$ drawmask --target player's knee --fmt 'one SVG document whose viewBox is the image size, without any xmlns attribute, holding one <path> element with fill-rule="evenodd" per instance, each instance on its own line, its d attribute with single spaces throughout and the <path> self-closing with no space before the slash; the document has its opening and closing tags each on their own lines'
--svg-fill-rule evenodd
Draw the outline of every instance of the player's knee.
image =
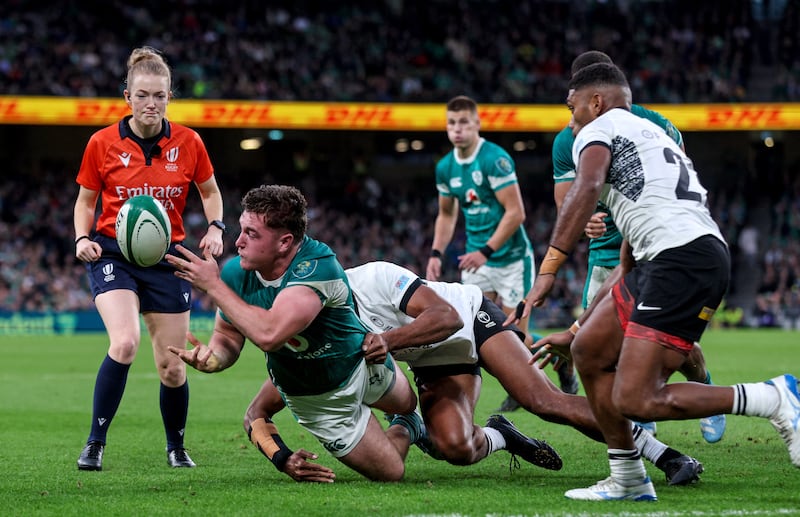
<svg viewBox="0 0 800 517">
<path fill-rule="evenodd" d="M 131 364 L 135 358 L 138 348 L 139 340 L 137 336 L 130 336 L 123 338 L 114 340 L 110 345 L 109 354 L 114 360 L 123 364 Z"/>
<path fill-rule="evenodd" d="M 180 386 L 186 381 L 186 374 L 185 365 L 183 362 L 165 361 L 158 364 L 159 375 L 162 383 L 168 386 Z"/>
<path fill-rule="evenodd" d="M 385 482 L 399 482 L 404 478 L 405 468 L 404 462 L 400 461 L 389 465 L 385 465 L 380 469 L 370 472 L 365 476 L 374 481 Z"/>
<path fill-rule="evenodd" d="M 622 415 L 631 420 L 644 421 L 650 420 L 654 417 L 658 403 L 650 394 L 643 393 L 640 387 L 615 386 L 612 392 L 612 403 Z"/>
<path fill-rule="evenodd" d="M 437 452 L 442 459 L 453 465 L 469 465 L 474 463 L 475 449 L 474 441 L 470 438 L 453 434 L 449 434 L 443 437 L 430 435 L 430 437 Z"/>
</svg>

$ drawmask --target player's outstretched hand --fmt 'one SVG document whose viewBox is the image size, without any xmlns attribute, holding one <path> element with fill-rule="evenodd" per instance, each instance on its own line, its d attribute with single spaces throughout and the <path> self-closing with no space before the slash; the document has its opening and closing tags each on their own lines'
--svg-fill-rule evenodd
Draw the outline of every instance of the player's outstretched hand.
<svg viewBox="0 0 800 517">
<path fill-rule="evenodd" d="M 333 483 L 335 479 L 335 473 L 329 468 L 319 464 L 307 460 L 318 460 L 318 455 L 302 449 L 293 452 L 286 462 L 283 471 L 285 473 L 297 482 L 308 482 Z"/>
<path fill-rule="evenodd" d="M 193 349 L 186 349 L 168 346 L 168 350 L 178 356 L 187 364 L 199 371 L 207 373 L 212 373 L 221 369 L 219 359 L 210 348 L 201 342 L 190 332 L 187 332 L 187 340 L 193 345 Z"/>
<path fill-rule="evenodd" d="M 538 368 L 543 369 L 549 364 L 551 364 L 553 359 L 558 358 L 553 365 L 554 369 L 558 369 L 563 363 L 572 361 L 570 349 L 574 336 L 568 329 L 566 331 L 550 334 L 538 340 L 531 346 L 531 351 L 536 350 L 528 364 L 534 364 L 539 361 Z"/>
<path fill-rule="evenodd" d="M 533 307 L 538 307 L 542 306 L 552 290 L 555 280 L 555 275 L 551 274 L 546 274 L 542 275 L 537 275 L 534 285 L 526 297 L 526 299 L 518 305 L 516 310 L 507 317 L 503 324 L 505 326 L 518 323 L 520 320 L 529 316 Z"/>
<path fill-rule="evenodd" d="M 210 250 L 205 248 L 202 258 L 197 255 L 190 250 L 181 245 L 176 245 L 176 250 L 184 257 L 168 254 L 165 257 L 170 264 L 176 268 L 175 275 L 190 282 L 194 286 L 202 291 L 207 292 L 214 283 L 220 281 L 219 267 Z"/>
</svg>

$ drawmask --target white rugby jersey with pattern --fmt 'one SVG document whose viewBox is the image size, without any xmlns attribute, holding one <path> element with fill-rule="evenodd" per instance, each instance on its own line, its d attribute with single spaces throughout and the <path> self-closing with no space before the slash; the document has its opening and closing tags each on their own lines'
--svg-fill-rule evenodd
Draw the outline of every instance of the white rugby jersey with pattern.
<svg viewBox="0 0 800 517">
<path fill-rule="evenodd" d="M 707 207 L 707 191 L 701 184 L 691 161 L 678 145 L 658 126 L 622 108 L 610 110 L 582 128 L 573 144 L 573 159 L 577 165 L 582 152 L 591 145 L 604 145 L 612 151 L 611 164 L 599 199 L 610 209 L 623 237 L 631 244 L 636 261 L 651 260 L 664 250 L 679 247 L 705 235 L 712 235 L 725 242 Z"/>
<path fill-rule="evenodd" d="M 407 303 L 417 286 L 422 282 L 417 275 L 407 269 L 392 263 L 378 261 L 345 270 L 356 304 L 357 313 L 364 324 L 374 333 L 380 333 L 409 324 L 415 320 L 404 312 Z M 428 286 L 457 310 L 464 324 L 462 328 L 443 341 L 433 344 L 401 349 L 391 353 L 396 360 L 407 362 L 411 366 L 435 366 L 455 364 L 475 364 L 479 360 L 474 342 L 473 325 L 483 300 L 483 295 L 479 287 L 457 283 L 435 282 L 424 282 Z"/>
</svg>

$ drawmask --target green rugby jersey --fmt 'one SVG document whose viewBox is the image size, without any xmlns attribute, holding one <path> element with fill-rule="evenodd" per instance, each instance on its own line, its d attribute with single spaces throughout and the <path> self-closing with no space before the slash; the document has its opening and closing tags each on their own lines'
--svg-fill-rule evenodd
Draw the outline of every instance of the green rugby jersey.
<svg viewBox="0 0 800 517">
<path fill-rule="evenodd" d="M 285 288 L 302 284 L 313 289 L 321 299 L 323 306 L 322 310 L 309 326 L 293 337 L 279 349 L 266 353 L 268 370 L 275 382 L 285 393 L 293 395 L 309 395 L 323 393 L 344 385 L 363 358 L 361 345 L 367 330 L 355 313 L 352 293 L 344 271 L 331 249 L 327 245 L 306 236 L 286 272 L 277 280 L 267 281 L 254 271 L 246 271 L 241 268 L 239 256 L 230 260 L 221 271 L 221 279 L 248 304 L 270 309 L 278 293 Z"/>
<path fill-rule="evenodd" d="M 590 240 L 589 247 L 589 264 L 605 267 L 615 267 L 619 262 L 619 250 L 623 239 L 610 215 L 605 220 L 607 231 L 602 237 Z M 572 149 L 574 141 L 571 128 L 565 127 L 555 137 L 552 148 L 553 176 L 555 183 L 575 181 L 576 167 L 572 157 Z M 668 136 L 674 140 L 678 145 L 682 145 L 682 136 L 680 132 L 670 121 L 656 112 L 635 104 L 630 108 L 633 114 L 651 121 L 664 129 Z M 596 211 L 602 211 L 608 213 L 609 209 L 600 202 Z"/>
<path fill-rule="evenodd" d="M 517 177 L 513 160 L 503 148 L 493 143 L 481 138 L 474 154 L 465 159 L 459 159 L 454 148 L 436 164 L 436 186 L 440 195 L 457 198 L 462 212 L 465 218 L 466 242 L 466 252 L 478 251 L 492 236 L 505 212 L 504 208 L 497 200 L 495 192 L 517 183 Z M 524 228 L 521 224 L 514 234 L 498 249 L 492 255 L 487 264 L 494 267 L 501 267 L 522 259 L 528 254 L 532 254 L 531 245 Z"/>
</svg>

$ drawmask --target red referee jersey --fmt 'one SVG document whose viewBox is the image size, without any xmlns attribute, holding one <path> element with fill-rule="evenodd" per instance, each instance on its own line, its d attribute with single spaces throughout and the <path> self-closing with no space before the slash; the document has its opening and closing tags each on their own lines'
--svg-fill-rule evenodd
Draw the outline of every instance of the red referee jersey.
<svg viewBox="0 0 800 517">
<path fill-rule="evenodd" d="M 170 218 L 173 242 L 183 241 L 185 234 L 182 217 L 191 183 L 202 183 L 213 176 L 213 168 L 205 146 L 200 137 L 194 130 L 165 120 L 161 136 L 147 155 L 147 146 L 140 145 L 127 124 L 129 116 L 118 123 L 100 130 L 93 134 L 86 147 L 76 181 L 80 185 L 88 189 L 101 192 L 102 211 L 97 222 L 96 231 L 102 234 L 114 238 L 116 217 L 123 203 L 131 197 L 143 194 L 151 195 L 163 203 Z"/>
</svg>

